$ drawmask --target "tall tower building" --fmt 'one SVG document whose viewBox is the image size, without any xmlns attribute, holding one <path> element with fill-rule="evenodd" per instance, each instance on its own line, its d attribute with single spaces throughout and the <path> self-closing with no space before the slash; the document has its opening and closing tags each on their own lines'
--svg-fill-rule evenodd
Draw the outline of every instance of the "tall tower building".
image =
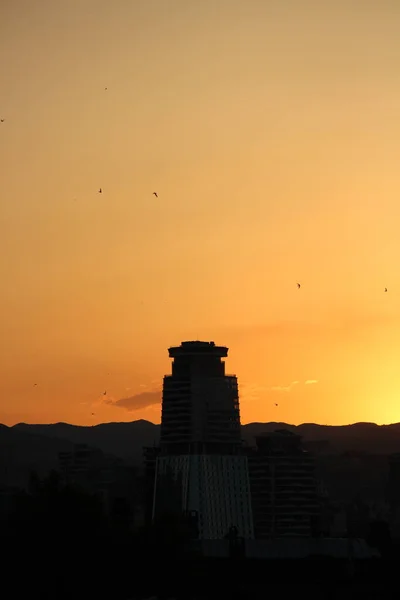
<svg viewBox="0 0 400 600">
<path fill-rule="evenodd" d="M 228 348 L 217 346 L 212 342 L 189 341 L 168 350 L 172 359 L 172 374 L 164 376 L 161 426 L 160 453 L 156 460 L 153 518 L 172 512 L 188 512 L 197 514 L 199 539 L 221 539 L 235 526 L 240 537 L 253 538 L 250 487 L 247 458 L 242 451 L 237 376 L 225 375 L 225 363 L 221 360 L 228 355 Z"/>
<path fill-rule="evenodd" d="M 181 346 L 169 348 L 169 356 L 173 358 L 172 374 L 164 376 L 161 428 L 161 452 L 166 455 L 188 454 L 238 454 L 241 447 L 240 420 L 238 392 L 238 385 L 236 376 L 225 374 L 225 364 L 221 359 L 228 356 L 228 348 L 217 346 L 212 342 L 183 342 Z"/>
</svg>

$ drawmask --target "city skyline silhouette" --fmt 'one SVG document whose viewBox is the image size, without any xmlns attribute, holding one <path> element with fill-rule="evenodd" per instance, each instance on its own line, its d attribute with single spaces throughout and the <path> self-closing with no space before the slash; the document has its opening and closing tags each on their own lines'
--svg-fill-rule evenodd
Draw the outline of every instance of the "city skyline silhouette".
<svg viewBox="0 0 400 600">
<path fill-rule="evenodd" d="M 0 524 L 4 552 L 2 585 L 13 597 L 126 600 L 258 600 L 270 594 L 321 599 L 396 598 L 400 544 L 400 270 L 399 201 L 400 3 L 389 0 L 85 0 L 24 2 L 2 1 L 0 28 Z"/>
<path fill-rule="evenodd" d="M 6 549 L 6 579 L 12 579 L 18 560 L 26 564 L 28 577 L 16 579 L 12 588 L 79 598 L 95 593 L 122 599 L 147 597 L 150 590 L 160 597 L 211 598 L 222 585 L 224 597 L 256 598 L 265 588 L 265 570 L 273 571 L 268 582 L 288 591 L 288 577 L 296 577 L 296 589 L 311 589 L 322 599 L 329 581 L 330 597 L 342 597 L 344 590 L 374 589 L 381 599 L 389 594 L 396 573 L 392 566 L 399 553 L 400 451 L 400 424 L 387 426 L 364 423 L 335 427 L 308 423 L 297 427 L 278 422 L 241 425 L 237 375 L 227 372 L 228 348 L 211 341 L 187 340 L 168 348 L 171 369 L 164 375 L 160 426 L 144 421 L 112 423 L 87 427 L 65 424 L 0 426 L 0 520 Z M 63 574 L 73 545 L 75 558 L 70 563 L 68 579 Z M 91 562 L 106 572 L 100 577 L 92 577 Z M 150 559 L 158 578 L 144 575 Z M 46 551 L 32 553 L 39 539 Z M 102 402 L 112 402 L 107 390 L 102 390 Z M 129 566 L 133 561 L 137 570 L 133 578 Z M 185 565 L 177 576 L 176 564 Z"/>
</svg>

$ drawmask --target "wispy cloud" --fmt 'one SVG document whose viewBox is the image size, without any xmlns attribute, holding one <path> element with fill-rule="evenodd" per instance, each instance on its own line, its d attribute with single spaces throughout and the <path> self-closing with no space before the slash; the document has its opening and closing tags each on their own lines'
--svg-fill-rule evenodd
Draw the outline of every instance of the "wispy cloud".
<svg viewBox="0 0 400 600">
<path fill-rule="evenodd" d="M 103 396 L 97 403 L 101 403 L 113 407 L 121 408 L 130 412 L 146 408 L 160 404 L 162 399 L 162 393 L 161 389 L 155 389 L 148 391 L 143 391 L 136 394 L 118 399 L 108 396 Z M 301 382 L 296 380 L 287 385 L 280 385 L 269 387 L 248 383 L 242 383 L 239 387 L 242 400 L 253 400 L 258 398 L 268 391 L 288 393 Z M 307 385 L 318 383 L 319 380 L 311 379 L 303 383 Z M 139 386 L 143 389 L 143 384 Z"/>
<path fill-rule="evenodd" d="M 273 386 L 269 389 L 273 390 L 271 391 L 287 392 L 291 391 L 295 385 L 299 384 L 299 381 L 294 381 L 289 384 L 290 385 L 284 386 Z"/>
<path fill-rule="evenodd" d="M 161 403 L 162 394 L 160 390 L 154 390 L 139 393 L 134 395 L 116 400 L 108 399 L 104 402 L 110 406 L 121 408 L 126 410 L 130 412 L 156 405 Z"/>
<path fill-rule="evenodd" d="M 254 384 L 256 383 L 239 382 L 239 391 L 241 402 L 246 401 L 257 400 L 262 396 L 264 392 L 268 392 L 271 388 L 262 385 Z"/>
</svg>

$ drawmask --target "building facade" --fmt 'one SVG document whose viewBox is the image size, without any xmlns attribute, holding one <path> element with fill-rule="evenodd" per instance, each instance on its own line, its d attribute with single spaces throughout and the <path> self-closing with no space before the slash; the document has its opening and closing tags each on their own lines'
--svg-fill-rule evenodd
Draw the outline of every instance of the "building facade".
<svg viewBox="0 0 400 600">
<path fill-rule="evenodd" d="M 320 505 L 318 491 L 318 482 L 315 475 L 315 465 L 313 455 L 303 449 L 301 442 L 301 437 L 286 430 L 279 430 L 275 432 L 256 437 L 257 447 L 249 452 L 249 465 L 255 536 L 258 540 L 278 537 L 311 537 L 320 520 Z"/>
<path fill-rule="evenodd" d="M 153 506 L 153 520 L 170 512 L 197 514 L 199 539 L 220 539 L 227 535 L 231 527 L 236 527 L 240 537 L 253 538 L 253 530 L 248 461 L 242 450 L 238 388 L 237 377 L 225 374 L 225 365 L 222 359 L 228 355 L 228 349 L 209 342 L 184 342 L 178 347 L 169 348 L 169 356 L 173 358 L 172 374 L 164 376 L 162 407 L 160 446 L 159 454 L 156 458 Z"/>
<path fill-rule="evenodd" d="M 222 539 L 227 536 L 231 527 L 236 527 L 239 536 L 248 539 L 253 538 L 253 528 L 247 456 L 203 455 L 162 456 L 157 459 L 155 493 L 154 518 L 163 513 L 184 512 L 197 514 L 197 526 L 200 539 Z"/>
<path fill-rule="evenodd" d="M 225 364 L 221 359 L 228 354 L 228 348 L 216 346 L 213 342 L 184 342 L 178 347 L 169 348 L 169 356 L 173 358 L 172 374 L 164 376 L 163 387 L 161 433 L 160 443 L 162 453 L 167 455 L 182 454 L 237 454 L 241 448 L 240 418 L 237 376 L 225 375 Z"/>
</svg>

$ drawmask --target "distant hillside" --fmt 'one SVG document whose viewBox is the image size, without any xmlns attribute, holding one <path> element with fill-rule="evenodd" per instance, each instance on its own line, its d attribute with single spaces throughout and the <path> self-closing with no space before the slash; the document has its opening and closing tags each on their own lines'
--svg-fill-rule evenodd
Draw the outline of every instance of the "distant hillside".
<svg viewBox="0 0 400 600">
<path fill-rule="evenodd" d="M 313 424 L 291 425 L 284 423 L 251 423 L 242 427 L 242 435 L 246 444 L 254 445 L 256 436 L 263 432 L 268 432 L 283 428 L 300 434 L 308 447 L 318 455 L 317 468 L 333 499 L 346 500 L 359 493 L 366 497 L 378 499 L 382 497 L 387 476 L 387 463 L 385 455 L 400 451 L 400 423 L 381 427 L 371 423 L 360 423 L 344 426 L 324 426 Z M 160 426 L 143 420 L 126 423 L 108 423 L 90 427 L 84 427 L 61 423 L 46 425 L 19 424 L 12 427 L 0 426 L 0 484 L 25 485 L 31 471 L 36 469 L 41 475 L 56 467 L 58 451 L 69 449 L 76 443 L 84 443 L 132 463 L 142 465 L 142 447 L 158 445 Z"/>
<path fill-rule="evenodd" d="M 73 447 L 70 441 L 63 439 L 38 435 L 34 430 L 25 432 L 17 429 L 0 426 L 0 485 L 17 486 L 24 486 L 29 479 L 29 475 L 33 470 L 37 471 L 39 475 L 44 475 L 52 469 L 57 468 L 57 455 L 59 451 L 68 450 Z"/>
<path fill-rule="evenodd" d="M 143 446 L 157 444 L 159 437 L 159 426 L 144 420 L 132 421 L 134 422 L 108 423 L 89 427 L 72 425 L 65 423 L 59 423 L 47 425 L 40 425 L 18 424 L 11 428 L 17 431 L 28 433 L 35 433 L 48 438 L 61 438 L 75 444 L 83 443 L 100 449 L 107 454 L 112 454 L 128 461 L 140 462 L 142 458 L 142 452 Z"/>
<path fill-rule="evenodd" d="M 144 420 L 125 423 L 107 423 L 89 427 L 77 426 L 64 423 L 59 423 L 48 425 L 39 425 L 19 424 L 7 429 L 16 432 L 31 433 L 42 437 L 63 440 L 74 443 L 85 443 L 93 447 L 97 447 L 108 453 L 137 463 L 142 461 L 142 446 L 151 446 L 158 443 L 159 439 L 160 426 Z M 301 435 L 306 442 L 312 442 L 327 441 L 330 453 L 357 452 L 362 452 L 379 455 L 400 452 L 400 424 L 378 426 L 372 423 L 359 423 L 343 426 L 326 426 L 314 424 L 304 424 L 296 426 L 283 423 L 273 422 L 271 423 L 252 423 L 242 426 L 242 432 L 243 438 L 247 444 L 254 445 L 256 436 L 263 432 L 272 431 L 281 428 L 288 429 Z"/>
</svg>

